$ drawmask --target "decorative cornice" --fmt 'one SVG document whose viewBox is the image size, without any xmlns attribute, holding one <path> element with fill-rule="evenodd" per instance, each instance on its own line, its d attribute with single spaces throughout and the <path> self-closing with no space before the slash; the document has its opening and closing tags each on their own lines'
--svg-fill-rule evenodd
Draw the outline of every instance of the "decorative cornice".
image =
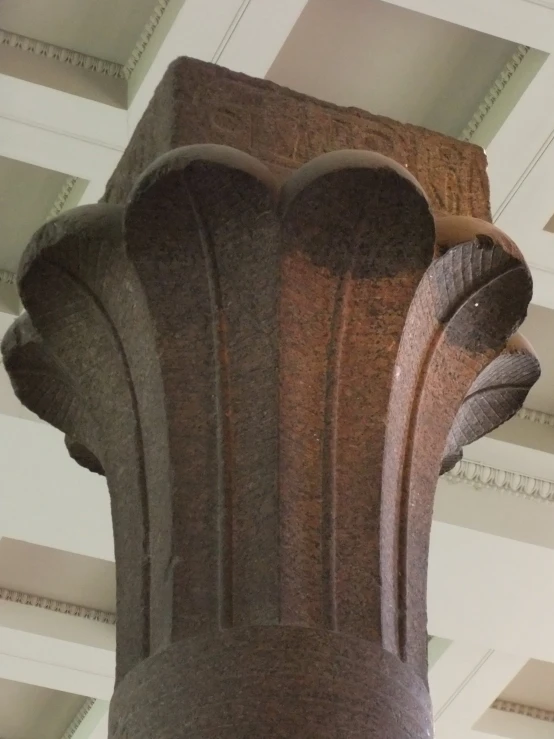
<svg viewBox="0 0 554 739">
<path fill-rule="evenodd" d="M 105 75 L 110 77 L 128 80 L 131 76 L 153 36 L 171 0 L 158 0 L 125 65 L 95 57 L 4 30 L 0 28 L 0 45 L 7 46 L 48 58 Z"/>
<path fill-rule="evenodd" d="M 522 715 L 539 720 L 547 722 L 554 723 L 554 711 L 541 709 L 531 706 L 510 701 L 498 699 L 493 703 L 492 708 L 500 711 Z"/>
<path fill-rule="evenodd" d="M 123 66 L 117 63 L 105 60 L 34 39 L 0 29 L 0 45 L 8 46 L 74 66 L 99 73 L 106 76 L 117 78 L 125 78 Z"/>
<path fill-rule="evenodd" d="M 514 74 L 530 50 L 530 46 L 518 45 L 517 49 L 494 82 L 489 91 L 463 131 L 459 139 L 466 141 L 470 141 L 508 84 Z"/>
<path fill-rule="evenodd" d="M 464 482 L 471 485 L 476 489 L 491 488 L 543 502 L 554 503 L 554 481 L 533 477 L 523 474 L 491 467 L 481 463 L 468 460 L 462 460 L 452 470 L 444 476 L 449 482 L 456 483 Z"/>
<path fill-rule="evenodd" d="M 79 178 L 69 176 L 57 196 L 53 206 L 48 215 L 46 220 L 49 221 L 59 215 L 63 210 Z"/>
<path fill-rule="evenodd" d="M 89 620 L 111 625 L 116 624 L 116 618 L 115 614 L 106 612 L 101 610 L 88 608 L 56 600 L 4 588 L 0 588 L 0 600 L 30 606 Z"/>
<path fill-rule="evenodd" d="M 159 24 L 170 3 L 170 0 L 158 0 L 130 56 L 127 62 L 123 67 L 122 74 L 126 79 L 130 78 Z"/>
<path fill-rule="evenodd" d="M 523 420 L 543 425 L 554 426 L 554 415 L 552 414 L 540 411 L 523 408 L 517 413 L 517 417 Z"/>
<path fill-rule="evenodd" d="M 71 739 L 75 734 L 80 726 L 95 704 L 96 700 L 92 698 L 86 698 L 82 706 L 73 719 L 61 738 L 62 739 Z"/>
<path fill-rule="evenodd" d="M 16 282 L 16 275 L 10 271 L 4 270 L 0 270 L 0 284 L 5 284 L 14 285 Z"/>
</svg>

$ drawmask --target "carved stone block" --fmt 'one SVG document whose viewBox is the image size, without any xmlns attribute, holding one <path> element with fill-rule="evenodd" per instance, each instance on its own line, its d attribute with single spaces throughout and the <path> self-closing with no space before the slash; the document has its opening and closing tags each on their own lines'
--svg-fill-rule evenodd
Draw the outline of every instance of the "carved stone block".
<svg viewBox="0 0 554 739">
<path fill-rule="evenodd" d="M 378 152 L 407 167 L 426 191 L 435 214 L 465 215 L 490 220 L 489 192 L 485 154 L 480 148 L 425 129 L 352 108 L 342 108 L 280 87 L 270 82 L 251 78 L 215 65 L 181 57 L 171 65 L 154 96 L 107 188 L 106 202 L 123 204 L 137 178 L 156 157 L 180 146 L 204 143 L 220 144 L 234 147 L 261 159 L 281 181 L 290 172 L 319 155 L 340 149 L 360 149 Z"/>
<path fill-rule="evenodd" d="M 26 312 L 7 333 L 1 350 L 16 393 L 26 406 L 65 433 L 70 454 L 87 469 L 106 475 L 111 496 L 117 572 L 117 675 L 110 713 L 110 739 L 307 739 L 428 739 L 433 732 L 427 683 L 426 581 L 433 498 L 438 476 L 460 460 L 462 447 L 514 415 L 539 373 L 538 361 L 517 331 L 531 297 L 531 276 L 516 245 L 489 223 L 459 214 L 489 215 L 483 153 L 471 146 L 357 111 L 343 110 L 198 62 L 178 60 L 160 86 L 107 190 L 108 202 L 64 213 L 38 231 L 23 258 L 17 283 Z M 391 154 L 394 159 L 355 149 L 369 147 Z M 303 161 L 343 145 L 350 149 Z M 428 196 L 404 164 L 424 182 Z"/>
</svg>

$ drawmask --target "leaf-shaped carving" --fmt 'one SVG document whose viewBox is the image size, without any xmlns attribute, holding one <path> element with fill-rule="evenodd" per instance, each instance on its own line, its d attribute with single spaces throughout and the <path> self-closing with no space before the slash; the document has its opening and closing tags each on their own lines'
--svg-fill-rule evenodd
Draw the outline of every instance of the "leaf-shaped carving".
<svg viewBox="0 0 554 739">
<path fill-rule="evenodd" d="M 91 472 L 101 475 L 106 475 L 98 459 L 86 445 L 66 435 L 65 440 L 66 447 L 71 457 L 75 461 L 81 466 Z"/>
<path fill-rule="evenodd" d="M 122 566 L 118 568 L 118 602 L 130 615 L 124 629 L 118 627 L 118 680 L 131 666 L 147 656 L 149 647 L 148 620 L 148 507 L 146 495 L 146 468 L 136 381 L 144 376 L 149 381 L 156 376 L 156 366 L 149 354 L 149 342 L 143 339 L 148 323 L 139 286 L 123 251 L 121 228 L 121 209 L 110 206 L 92 206 L 74 210 L 55 219 L 38 231 L 23 258 L 19 276 L 19 288 L 22 300 L 40 337 L 42 357 L 48 357 L 51 387 L 58 387 L 63 377 L 64 387 L 58 393 L 61 409 L 64 402 L 71 402 L 71 413 L 61 412 L 57 403 L 31 399 L 38 386 L 32 382 L 21 388 L 25 403 L 79 444 L 81 462 L 106 472 L 112 498 L 116 556 Z M 4 349 L 7 365 L 16 385 L 30 365 L 28 354 L 31 347 L 18 339 L 30 319 L 23 317 L 11 329 Z M 94 436 L 82 420 L 90 416 L 95 420 Z M 140 367 L 147 357 L 152 365 L 148 374 Z M 135 322 L 141 320 L 142 336 Z M 61 401 L 65 387 L 67 401 Z M 20 347 L 15 352 L 9 344 Z M 132 351 L 140 343 L 140 351 Z"/>
<path fill-rule="evenodd" d="M 432 219 L 427 198 L 408 172 L 386 158 L 356 150 L 325 155 L 297 171 L 280 191 L 264 164 L 227 147 L 195 146 L 174 151 L 153 164 L 140 179 L 125 210 L 98 205 L 61 216 L 39 231 L 24 259 L 20 277 L 21 296 L 40 338 L 27 319 L 19 319 L 4 345 L 8 369 L 23 402 L 67 433 L 70 453 L 87 468 L 106 474 L 112 498 L 118 581 L 118 607 L 126 618 L 118 621 L 118 680 L 143 659 L 186 637 L 248 624 L 284 624 L 336 631 L 379 643 L 426 678 L 425 575 L 433 496 L 445 449 L 449 465 L 461 446 L 512 414 L 539 370 L 530 352 L 506 342 L 522 321 L 530 296 L 530 279 L 516 246 L 491 226 L 471 219 Z"/>
<path fill-rule="evenodd" d="M 387 646 L 425 675 L 425 580 L 419 575 L 426 571 L 433 496 L 448 436 L 458 410 L 476 378 L 503 349 L 524 318 L 531 295 L 531 279 L 517 248 L 492 227 L 466 241 L 467 219 L 452 219 L 450 228 L 460 227 L 453 240 L 444 239 L 442 229 L 437 226 L 437 241 L 447 247 L 433 263 L 419 285 L 407 319 L 398 355 L 390 401 L 383 477 L 382 538 L 383 620 Z M 461 237 L 464 243 L 451 245 Z"/>
<path fill-rule="evenodd" d="M 531 346 L 519 333 L 508 341 L 506 349 L 484 369 L 471 386 L 455 418 L 448 436 L 441 468 L 441 474 L 448 472 L 461 460 L 463 447 L 470 444 L 486 435 L 513 417 L 522 406 L 530 389 L 540 377 L 540 366 Z"/>
<path fill-rule="evenodd" d="M 10 377 L 15 394 L 25 405 L 41 419 L 68 433 L 78 433 L 87 440 L 87 445 L 96 447 L 99 441 L 99 428 L 98 423 L 90 409 L 80 401 L 80 390 L 74 379 L 60 361 L 49 350 L 33 326 L 28 315 L 24 314 L 7 332 L 2 343 L 2 352 L 5 358 L 5 366 Z"/>
</svg>

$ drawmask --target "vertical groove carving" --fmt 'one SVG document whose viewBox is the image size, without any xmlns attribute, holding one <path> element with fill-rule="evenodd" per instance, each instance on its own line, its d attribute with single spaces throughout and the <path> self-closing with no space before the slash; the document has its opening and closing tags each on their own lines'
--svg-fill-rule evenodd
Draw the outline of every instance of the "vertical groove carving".
<svg viewBox="0 0 554 739">
<path fill-rule="evenodd" d="M 383 567 L 399 573 L 397 578 L 383 574 L 384 587 L 383 602 L 393 603 L 394 618 L 392 623 L 385 614 L 385 645 L 424 676 L 426 671 L 426 645 L 421 624 L 425 623 L 425 578 L 415 577 L 416 572 L 426 572 L 428 546 L 435 481 L 442 467 L 443 453 L 456 413 L 476 376 L 483 371 L 500 351 L 523 318 L 531 295 L 529 274 L 517 255 L 512 256 L 493 240 L 477 238 L 473 241 L 454 246 L 433 263 L 420 283 L 408 315 L 398 356 L 390 402 L 383 484 L 383 531 L 393 533 L 393 541 L 383 541 Z M 448 378 L 449 396 L 445 400 L 442 389 L 443 378 Z M 487 320 L 482 319 L 484 305 L 487 309 Z"/>
<path fill-rule="evenodd" d="M 114 522 L 117 533 L 115 547 L 118 560 L 124 564 L 118 571 L 118 592 L 122 605 L 133 615 L 125 627 L 118 626 L 118 679 L 149 654 L 149 530 L 141 423 L 134 380 L 121 333 L 121 318 L 125 312 L 125 286 L 121 291 L 118 310 L 113 309 L 112 279 L 124 286 L 133 279 L 122 256 L 120 209 L 102 205 L 99 209 L 83 208 L 62 216 L 40 230 L 33 241 L 21 267 L 19 284 L 22 299 L 27 309 L 35 314 L 34 322 L 45 344 L 44 350 L 61 369 L 79 385 L 71 403 L 82 405 L 97 417 L 97 429 L 93 439 L 90 433 L 59 415 L 55 408 L 44 410 L 43 416 L 68 434 L 90 446 L 109 478 Z M 48 310 L 41 310 L 41 290 L 37 288 L 45 280 L 54 289 Z M 118 436 L 108 419 L 114 411 L 124 419 L 127 427 L 125 436 Z M 122 453 L 134 461 L 131 474 L 122 469 L 119 457 Z M 106 372 L 116 393 L 114 397 L 103 392 Z M 83 341 L 87 342 L 93 354 L 87 357 L 83 350 Z M 130 542 L 124 552 L 120 545 L 123 540 Z"/>
<path fill-rule="evenodd" d="M 382 422 L 400 333 L 415 285 L 432 257 L 434 228 L 425 197 L 407 173 L 381 157 L 360 152 L 343 152 L 318 158 L 292 175 L 281 196 L 287 259 L 292 265 L 283 278 L 283 299 L 281 371 L 283 396 L 280 459 L 285 590 L 283 604 L 286 622 L 330 628 L 364 638 L 380 639 L 380 621 L 379 540 L 380 474 L 384 429 Z M 410 212 L 409 228 L 402 225 L 400 214 Z"/>
<path fill-rule="evenodd" d="M 161 158 L 144 173 L 125 208 L 89 207 L 56 219 L 39 232 L 25 258 L 19 282 L 28 317 L 20 318 L 2 343 L 7 368 L 21 401 L 67 433 L 70 452 L 87 468 L 107 474 L 112 502 L 118 581 L 118 667 L 110 736 L 164 736 L 168 712 L 175 737 L 273 735 L 276 723 L 289 737 L 430 737 L 432 720 L 426 683 L 426 573 L 433 498 L 438 475 L 460 458 L 462 446 L 512 416 L 540 371 L 531 349 L 521 337 L 510 338 L 523 319 L 531 296 L 530 275 L 516 246 L 493 227 L 468 219 L 433 219 L 425 194 L 405 169 L 378 155 L 353 150 L 326 155 L 299 169 L 281 189 L 261 163 L 227 147 L 193 146 Z"/>
<path fill-rule="evenodd" d="M 219 628 L 230 628 L 233 622 L 233 468 L 233 422 L 230 398 L 229 359 L 226 324 L 217 260 L 216 250 L 189 185 L 186 191 L 191 209 L 194 215 L 205 262 L 210 303 L 213 349 L 217 451 L 217 474 L 218 576 L 218 618 Z"/>
<path fill-rule="evenodd" d="M 342 357 L 351 288 L 352 272 L 350 268 L 338 281 L 332 314 L 326 378 L 326 389 L 323 431 L 324 435 L 322 457 L 323 468 L 322 477 L 322 567 L 324 598 L 323 608 L 327 627 L 333 630 L 337 630 L 336 557 L 337 474 L 338 435 L 341 370 Z"/>
</svg>

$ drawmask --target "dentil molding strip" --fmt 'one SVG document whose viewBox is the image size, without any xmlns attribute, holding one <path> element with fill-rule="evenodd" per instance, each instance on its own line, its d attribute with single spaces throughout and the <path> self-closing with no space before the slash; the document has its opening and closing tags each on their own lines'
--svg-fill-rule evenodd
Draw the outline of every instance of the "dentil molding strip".
<svg viewBox="0 0 554 739">
<path fill-rule="evenodd" d="M 525 716 L 547 722 L 554 723 L 554 711 L 545 710 L 514 702 L 498 699 L 493 703 L 492 708 L 498 710 Z"/>
<path fill-rule="evenodd" d="M 529 46 L 519 45 L 517 49 L 494 82 L 489 91 L 461 134 L 459 138 L 467 142 L 471 140 L 487 115 L 495 104 L 518 68 L 530 50 Z"/>
<path fill-rule="evenodd" d="M 124 78 L 125 74 L 122 65 L 61 47 L 0 29 L 0 45 L 4 45 L 34 54 L 95 72 L 109 77 Z"/>
<path fill-rule="evenodd" d="M 93 609 L 64 602 L 0 587 L 0 600 L 30 606 L 102 623 L 112 625 L 116 624 L 116 618 L 115 614 L 96 609 Z"/>
<path fill-rule="evenodd" d="M 75 734 L 80 726 L 95 704 L 96 700 L 92 698 L 86 698 L 82 706 L 73 719 L 61 738 L 62 739 L 71 739 Z"/>
<path fill-rule="evenodd" d="M 123 68 L 123 76 L 126 80 L 130 78 L 159 24 L 170 3 L 170 0 L 158 0 L 149 19 L 146 24 L 127 62 Z"/>
<path fill-rule="evenodd" d="M 63 211 L 69 197 L 78 181 L 78 178 L 74 177 L 68 177 L 55 200 L 53 206 L 48 215 L 46 220 L 49 221 L 53 219 Z"/>
<path fill-rule="evenodd" d="M 517 413 L 517 417 L 524 420 L 544 425 L 554 426 L 554 415 L 540 411 L 523 408 Z"/>
<path fill-rule="evenodd" d="M 491 488 L 518 495 L 541 502 L 554 503 L 554 481 L 547 480 L 488 466 L 484 464 L 467 460 L 461 460 L 450 473 L 443 475 L 445 479 L 452 483 L 464 482 L 471 485 L 477 489 L 486 488 Z"/>
<path fill-rule="evenodd" d="M 7 284 L 12 285 L 16 283 L 16 275 L 10 271 L 4 270 L 0 270 L 0 284 Z"/>
<path fill-rule="evenodd" d="M 88 70 L 110 77 L 129 80 L 159 24 L 170 3 L 170 0 L 158 0 L 125 65 L 92 56 L 5 30 L 0 29 L 0 45 L 4 45 Z"/>
</svg>

